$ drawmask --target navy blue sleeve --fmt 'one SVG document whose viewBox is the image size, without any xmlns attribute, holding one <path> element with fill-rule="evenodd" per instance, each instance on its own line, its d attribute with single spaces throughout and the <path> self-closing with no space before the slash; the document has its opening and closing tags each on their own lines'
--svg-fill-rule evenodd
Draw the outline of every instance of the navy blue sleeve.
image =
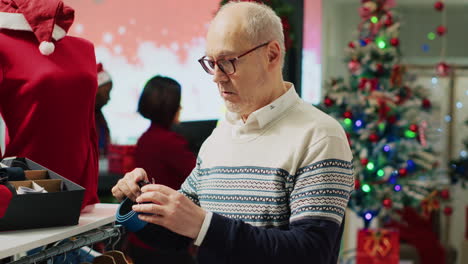
<svg viewBox="0 0 468 264">
<path fill-rule="evenodd" d="M 302 219 L 296 221 L 289 225 L 289 230 L 283 230 L 276 228 L 268 228 L 256 227 L 238 220 L 231 219 L 214 213 L 210 226 L 200 248 L 198 257 L 199 263 L 240 263 L 244 264 L 251 263 L 263 263 L 276 264 L 293 263 L 336 264 L 339 252 L 341 237 L 343 232 L 344 220 L 340 225 L 333 221 L 317 219 Z"/>
</svg>

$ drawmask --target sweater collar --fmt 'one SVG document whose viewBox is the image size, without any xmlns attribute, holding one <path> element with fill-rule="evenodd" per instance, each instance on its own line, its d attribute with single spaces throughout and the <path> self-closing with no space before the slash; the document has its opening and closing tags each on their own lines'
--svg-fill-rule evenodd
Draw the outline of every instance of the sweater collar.
<svg viewBox="0 0 468 264">
<path fill-rule="evenodd" d="M 251 113 L 245 123 L 244 123 L 239 114 L 227 111 L 226 116 L 226 121 L 232 125 L 238 126 L 248 130 L 253 129 L 262 129 L 280 116 L 288 109 L 295 104 L 296 104 L 298 99 L 300 99 L 296 92 L 293 84 L 285 81 L 285 84 L 288 89 L 285 93 L 275 100 L 269 104 Z"/>
</svg>

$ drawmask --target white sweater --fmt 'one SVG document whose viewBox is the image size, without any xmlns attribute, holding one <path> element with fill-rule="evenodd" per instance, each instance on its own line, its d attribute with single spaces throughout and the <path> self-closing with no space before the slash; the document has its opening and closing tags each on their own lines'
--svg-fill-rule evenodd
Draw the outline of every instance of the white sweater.
<svg viewBox="0 0 468 264">
<path fill-rule="evenodd" d="M 196 167 L 184 183 L 181 191 L 207 211 L 219 214 L 227 217 L 241 220 L 254 226 L 265 227 L 284 227 L 293 221 L 305 218 L 315 218 L 326 219 L 341 224 L 354 182 L 352 166 L 352 154 L 345 134 L 339 123 L 329 116 L 300 99 L 291 83 L 287 92 L 270 104 L 252 113 L 244 124 L 237 114 L 228 113 L 225 121 L 221 122 L 201 147 Z M 211 220 L 211 215 L 206 220 L 196 244 L 201 243 Z"/>
</svg>

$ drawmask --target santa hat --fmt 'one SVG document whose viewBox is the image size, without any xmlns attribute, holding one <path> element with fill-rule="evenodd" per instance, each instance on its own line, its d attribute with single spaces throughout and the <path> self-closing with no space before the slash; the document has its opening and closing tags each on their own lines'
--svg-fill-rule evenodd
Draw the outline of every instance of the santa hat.
<svg viewBox="0 0 468 264">
<path fill-rule="evenodd" d="M 74 20 L 74 10 L 66 5 L 60 0 L 0 0 L 0 28 L 13 30 L 32 31 L 39 42 L 39 50 L 44 55 L 49 55 L 53 53 L 55 48 L 53 41 L 57 41 L 63 38 L 67 33 Z"/>
<path fill-rule="evenodd" d="M 104 70 L 102 63 L 98 63 L 97 66 L 98 87 L 108 83 L 112 82 L 112 80 L 108 72 Z"/>
</svg>

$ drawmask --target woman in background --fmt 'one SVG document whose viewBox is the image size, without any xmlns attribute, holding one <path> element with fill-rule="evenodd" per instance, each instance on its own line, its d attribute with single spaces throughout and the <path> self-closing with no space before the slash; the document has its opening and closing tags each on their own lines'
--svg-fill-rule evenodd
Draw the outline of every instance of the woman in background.
<svg viewBox="0 0 468 264">
<path fill-rule="evenodd" d="M 135 165 L 145 170 L 150 178 L 149 181 L 168 186 L 174 189 L 178 189 L 195 166 L 196 160 L 195 155 L 189 150 L 187 141 L 176 133 L 170 130 L 171 125 L 179 123 L 181 92 L 181 87 L 179 83 L 171 78 L 159 76 L 155 76 L 147 82 L 140 97 L 138 107 L 138 112 L 145 118 L 150 120 L 151 124 L 147 131 L 142 134 L 137 143 L 135 155 Z M 129 234 L 129 254 L 135 264 L 156 263 L 194 263 L 192 258 L 187 250 L 180 252 L 166 252 L 155 250 L 137 239 L 134 234 Z"/>
</svg>

